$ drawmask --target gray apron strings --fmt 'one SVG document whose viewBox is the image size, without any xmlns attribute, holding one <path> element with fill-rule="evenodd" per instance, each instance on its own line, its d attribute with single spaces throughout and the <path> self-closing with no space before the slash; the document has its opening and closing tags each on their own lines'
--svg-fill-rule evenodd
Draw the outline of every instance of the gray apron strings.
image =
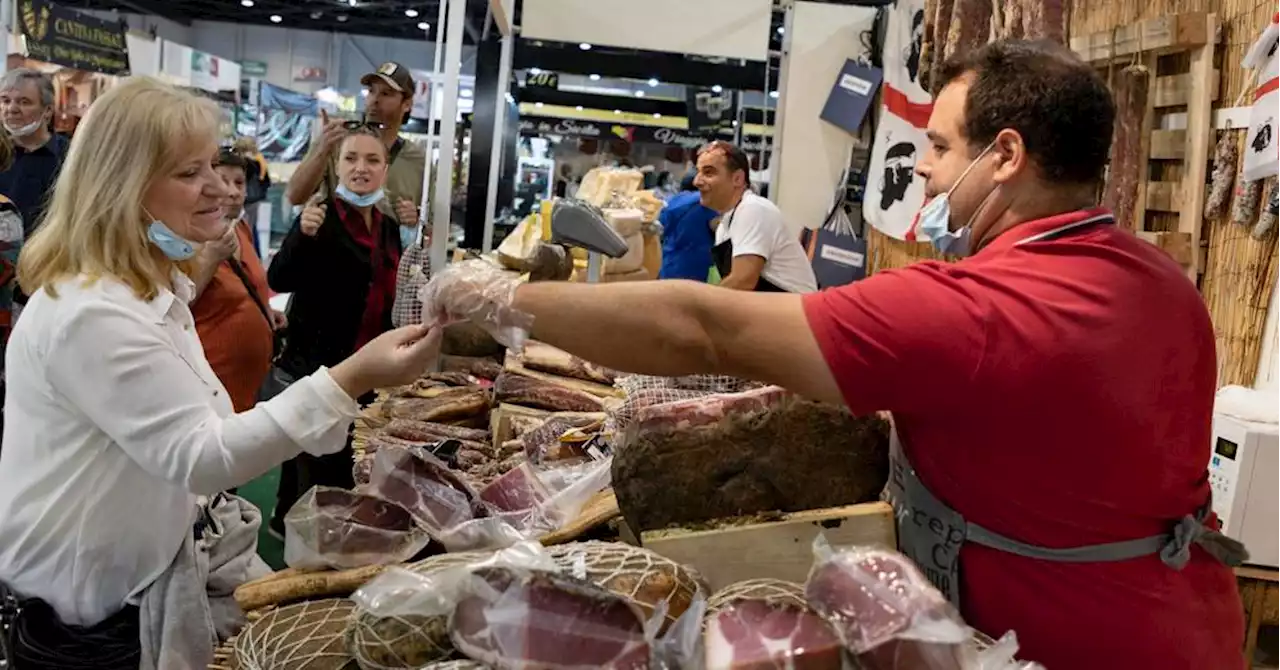
<svg viewBox="0 0 1280 670">
<path fill-rule="evenodd" d="M 884 497 L 893 505 L 898 528 L 899 550 L 914 561 L 931 581 L 953 604 L 960 605 L 959 554 L 964 543 L 969 542 L 1028 558 L 1057 562 L 1116 562 L 1157 554 L 1164 564 L 1176 570 L 1183 569 L 1190 559 L 1192 545 L 1198 545 L 1221 563 L 1232 567 L 1240 565 L 1249 555 L 1242 544 L 1204 525 L 1210 506 L 1208 501 L 1195 515 L 1187 515 L 1173 523 L 1169 533 L 1126 541 L 1067 548 L 1046 548 L 1015 540 L 968 521 L 958 512 L 937 498 L 919 478 L 902 448 L 895 429 L 891 437 L 891 470 Z"/>
</svg>

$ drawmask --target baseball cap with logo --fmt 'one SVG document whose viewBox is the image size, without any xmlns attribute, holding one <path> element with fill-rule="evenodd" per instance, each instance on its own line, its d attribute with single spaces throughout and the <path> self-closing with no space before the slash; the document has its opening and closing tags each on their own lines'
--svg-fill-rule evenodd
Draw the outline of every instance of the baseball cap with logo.
<svg viewBox="0 0 1280 670">
<path fill-rule="evenodd" d="M 415 83 L 407 68 L 395 62 L 386 62 L 379 67 L 376 72 L 365 75 L 361 80 L 361 85 L 368 86 L 375 80 L 380 79 L 397 91 L 410 96 L 414 94 L 415 88 Z"/>
</svg>

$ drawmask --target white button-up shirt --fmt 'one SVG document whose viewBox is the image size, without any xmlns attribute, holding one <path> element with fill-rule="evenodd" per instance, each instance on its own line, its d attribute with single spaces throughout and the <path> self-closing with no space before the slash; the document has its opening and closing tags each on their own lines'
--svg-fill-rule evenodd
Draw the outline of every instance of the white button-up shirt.
<svg viewBox="0 0 1280 670">
<path fill-rule="evenodd" d="M 93 625 L 130 603 L 170 565 L 194 525 L 197 497 L 240 485 L 303 451 L 320 456 L 341 450 L 358 405 L 323 370 L 299 381 L 276 398 L 236 415 L 226 392 L 207 362 L 187 304 L 195 290 L 186 276 L 174 275 L 175 293 L 167 290 L 145 303 L 118 281 L 106 278 L 88 284 L 83 278 L 60 282 L 55 299 L 42 290 L 31 297 L 8 342 L 4 440 L 0 452 L 0 579 L 23 596 L 44 598 L 66 624 Z"/>
</svg>

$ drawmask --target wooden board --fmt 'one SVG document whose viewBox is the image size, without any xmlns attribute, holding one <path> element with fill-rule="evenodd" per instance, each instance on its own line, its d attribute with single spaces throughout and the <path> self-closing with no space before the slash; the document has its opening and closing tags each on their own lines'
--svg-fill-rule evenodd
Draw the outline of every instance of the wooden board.
<svg viewBox="0 0 1280 670">
<path fill-rule="evenodd" d="M 512 439 L 511 419 L 513 416 L 543 418 L 551 414 L 551 411 L 509 404 L 501 403 L 490 412 L 490 428 L 494 447 L 498 448 L 506 441 Z"/>
<path fill-rule="evenodd" d="M 871 545 L 892 548 L 897 545 L 892 507 L 885 503 L 875 502 L 786 514 L 778 521 L 724 527 L 707 530 L 669 529 L 644 532 L 640 538 L 643 546 L 671 559 L 695 568 L 707 579 L 711 588 L 717 590 L 734 582 L 755 578 L 773 578 L 798 582 L 804 582 L 813 563 L 812 541 L 821 531 L 834 546 Z"/>
<path fill-rule="evenodd" d="M 1147 211 L 1179 212 L 1182 207 L 1182 200 L 1179 182 L 1163 181 L 1153 181 L 1146 184 L 1146 207 Z"/>
<path fill-rule="evenodd" d="M 1153 160 L 1184 160 L 1186 155 L 1187 135 L 1187 130 L 1152 130 L 1150 137 L 1150 149 L 1149 158 Z"/>
<path fill-rule="evenodd" d="M 1210 28 L 1206 12 L 1193 12 L 1160 17 L 1120 26 L 1111 31 L 1105 31 L 1077 37 L 1070 40 L 1071 49 L 1087 62 L 1104 63 L 1132 56 L 1141 53 L 1151 53 L 1157 55 L 1183 51 L 1203 45 L 1215 43 L 1219 38 L 1218 34 Z"/>
<path fill-rule="evenodd" d="M 1187 122 L 1181 184 L 1182 200 L 1176 232 L 1190 235 L 1190 246 L 1193 251 L 1192 259 L 1187 266 L 1187 277 L 1198 285 L 1198 275 L 1204 266 L 1199 257 L 1209 156 L 1209 141 L 1212 134 L 1212 110 L 1211 81 L 1214 70 L 1214 43 L 1210 41 L 1191 51 L 1189 98 L 1187 102 Z M 1204 29 L 1210 35 L 1216 35 L 1219 30 L 1217 14 L 1209 14 L 1203 19 Z"/>
<path fill-rule="evenodd" d="M 580 510 L 576 519 L 558 530 L 547 534 L 540 538 L 541 543 L 545 545 L 561 544 L 572 541 L 589 531 L 621 515 L 614 491 L 610 488 L 597 494 Z"/>
<path fill-rule="evenodd" d="M 504 364 L 505 370 L 586 393 L 601 398 L 621 398 L 625 396 L 621 389 L 594 382 L 563 377 L 525 368 L 517 356 L 508 351 Z"/>
<path fill-rule="evenodd" d="M 1153 106 L 1157 108 L 1174 107 L 1186 105 L 1188 101 L 1191 88 L 1191 77 L 1189 73 L 1156 77 L 1155 84 L 1151 98 Z M 1219 91 L 1220 71 L 1215 69 L 1212 74 L 1210 85 L 1211 98 L 1215 101 L 1219 98 Z"/>
<path fill-rule="evenodd" d="M 1175 261 L 1184 266 L 1190 265 L 1194 259 L 1191 243 L 1191 237 L 1188 233 L 1176 232 L 1161 232 L 1141 231 L 1136 233 L 1138 237 L 1162 249 Z"/>
</svg>

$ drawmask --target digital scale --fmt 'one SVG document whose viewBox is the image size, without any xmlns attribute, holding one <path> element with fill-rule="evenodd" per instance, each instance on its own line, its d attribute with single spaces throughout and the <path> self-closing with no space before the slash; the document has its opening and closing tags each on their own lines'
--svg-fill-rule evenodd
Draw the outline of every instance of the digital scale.
<svg viewBox="0 0 1280 670">
<path fill-rule="evenodd" d="M 625 240 L 611 225 L 601 210 L 584 201 L 569 199 L 555 200 L 551 213 L 551 242 L 570 247 L 584 248 L 587 252 L 587 283 L 597 283 L 601 281 L 604 255 L 614 259 L 620 258 L 626 254 L 629 248 Z"/>
<path fill-rule="evenodd" d="M 1280 568 L 1280 507 L 1277 496 L 1278 472 L 1280 468 L 1280 448 L 1278 444 L 1277 425 L 1251 422 L 1223 414 L 1215 414 L 1213 421 L 1213 441 L 1208 470 L 1213 499 L 1213 510 L 1221 522 L 1223 534 L 1242 542 L 1249 551 L 1248 564 Z"/>
</svg>

